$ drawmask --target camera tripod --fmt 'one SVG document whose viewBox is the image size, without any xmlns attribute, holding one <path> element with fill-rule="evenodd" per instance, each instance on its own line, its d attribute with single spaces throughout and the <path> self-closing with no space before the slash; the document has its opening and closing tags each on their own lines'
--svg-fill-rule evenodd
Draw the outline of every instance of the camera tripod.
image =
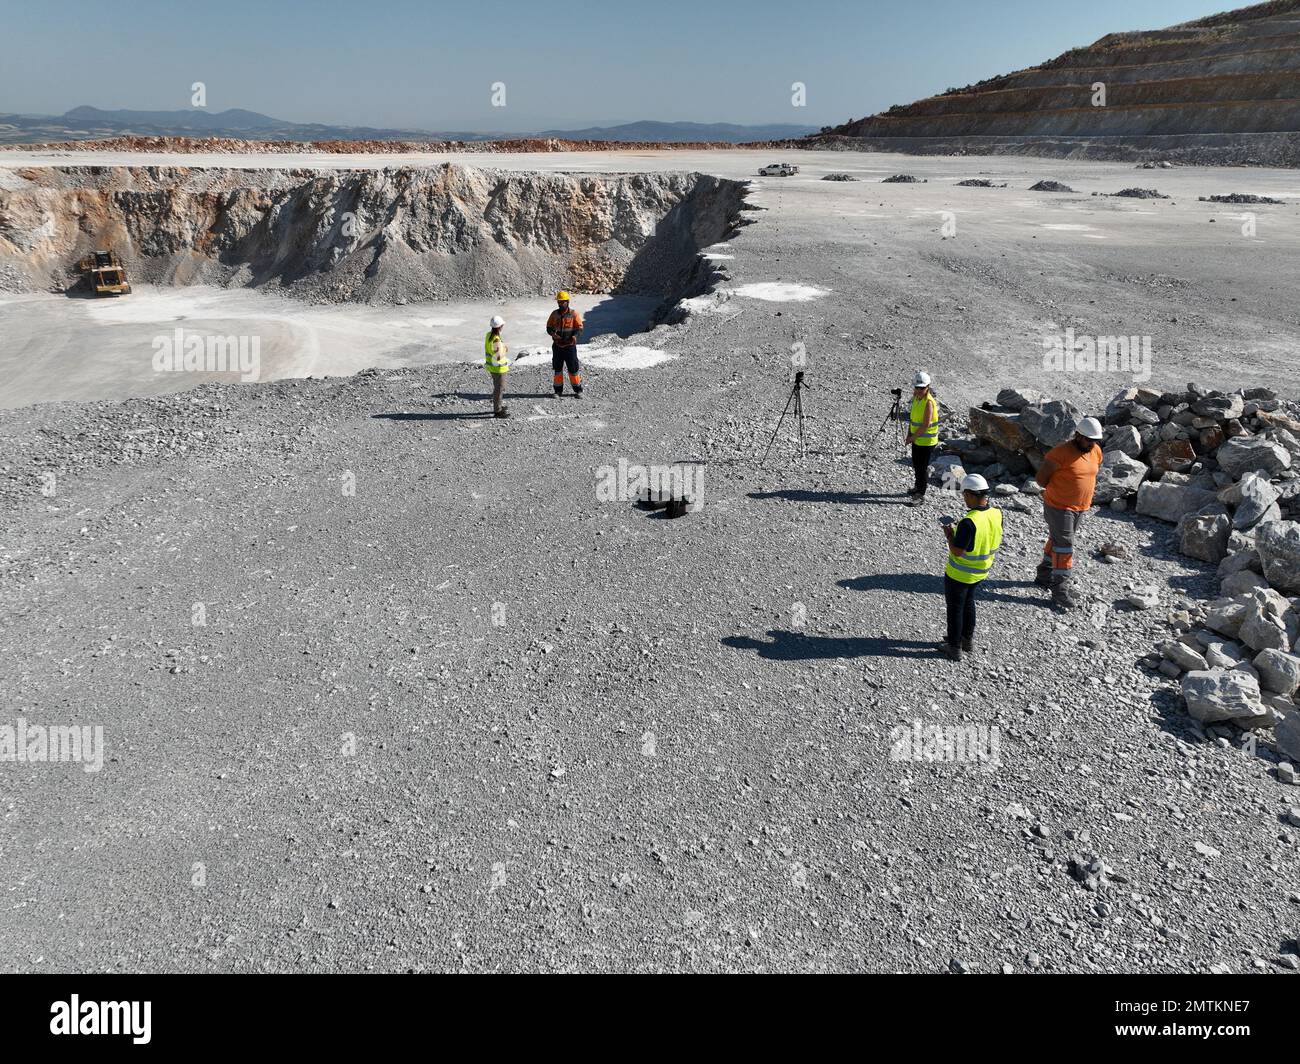
<svg viewBox="0 0 1300 1064">
<path fill-rule="evenodd" d="M 806 457 L 806 445 L 802 391 L 810 387 L 804 383 L 804 371 L 800 370 L 795 373 L 793 388 L 760 464 L 765 464 L 786 417 L 793 407 L 799 437 L 801 457 Z"/>
<path fill-rule="evenodd" d="M 890 422 L 894 422 L 898 429 L 897 434 L 900 440 L 906 439 L 902 426 L 902 411 L 901 407 L 902 389 L 891 389 L 893 399 L 892 406 L 883 419 L 878 432 L 878 436 L 885 433 Z"/>
</svg>

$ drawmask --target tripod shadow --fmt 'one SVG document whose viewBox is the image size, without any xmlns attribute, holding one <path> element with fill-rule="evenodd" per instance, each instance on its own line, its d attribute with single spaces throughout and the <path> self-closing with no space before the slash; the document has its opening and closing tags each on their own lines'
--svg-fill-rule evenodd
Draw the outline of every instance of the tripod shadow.
<svg viewBox="0 0 1300 1064">
<path fill-rule="evenodd" d="M 782 661 L 868 657 L 923 658 L 940 657 L 941 653 L 936 641 L 913 640 L 881 637 L 826 637 L 782 630 L 772 630 L 767 633 L 771 641 L 744 636 L 732 636 L 721 639 L 720 644 L 739 650 L 752 650 L 764 659 Z"/>
<path fill-rule="evenodd" d="M 882 591 L 943 595 L 944 591 L 942 574 L 930 573 L 889 573 L 866 575 L 837 581 L 837 586 L 856 591 Z M 989 577 L 981 582 L 977 597 L 977 601 L 994 601 L 1051 609 L 1050 599 L 1044 598 L 1032 580 L 1014 581 Z M 1012 590 L 1027 591 L 1027 594 L 1011 594 Z"/>
</svg>

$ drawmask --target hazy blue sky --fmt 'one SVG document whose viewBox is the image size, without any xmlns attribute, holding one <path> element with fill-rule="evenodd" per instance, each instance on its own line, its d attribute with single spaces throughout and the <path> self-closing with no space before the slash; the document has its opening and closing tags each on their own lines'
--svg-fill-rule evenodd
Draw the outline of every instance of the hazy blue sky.
<svg viewBox="0 0 1300 1064">
<path fill-rule="evenodd" d="M 206 83 L 208 110 L 242 107 L 293 121 L 448 130 L 522 131 L 645 119 L 832 124 L 1038 62 L 1111 32 L 1162 27 L 1232 7 L 1230 0 L 781 0 L 603 0 L 463 0 L 457 4 L 411 0 L 224 0 L 195 3 L 188 0 L 0 0 L 0 111 L 58 113 L 85 102 L 106 108 L 173 109 L 189 107 L 192 82 Z M 807 106 L 792 107 L 790 85 L 797 80 L 807 85 Z M 491 107 L 490 85 L 506 84 L 506 107 Z"/>
</svg>

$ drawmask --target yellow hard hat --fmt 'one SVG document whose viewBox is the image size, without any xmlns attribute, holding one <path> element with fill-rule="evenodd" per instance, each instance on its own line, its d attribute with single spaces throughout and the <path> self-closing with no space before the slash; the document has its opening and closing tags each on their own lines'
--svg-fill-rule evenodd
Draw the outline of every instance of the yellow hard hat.
<svg viewBox="0 0 1300 1064">
<path fill-rule="evenodd" d="M 567 290 L 563 290 L 557 293 L 557 302 L 564 302 L 570 300 L 570 294 Z"/>
</svg>

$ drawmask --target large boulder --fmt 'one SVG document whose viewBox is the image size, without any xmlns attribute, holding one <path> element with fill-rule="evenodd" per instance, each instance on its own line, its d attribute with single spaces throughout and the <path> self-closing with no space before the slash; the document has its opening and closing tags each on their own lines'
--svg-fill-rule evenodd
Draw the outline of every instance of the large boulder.
<svg viewBox="0 0 1300 1064">
<path fill-rule="evenodd" d="M 1273 427 L 1268 429 L 1265 435 L 1269 440 L 1278 444 L 1288 451 L 1292 460 L 1293 468 L 1300 459 L 1300 439 L 1292 432 L 1280 427 Z"/>
<path fill-rule="evenodd" d="M 1186 515 L 1178 522 L 1177 529 L 1180 551 L 1185 555 L 1216 565 L 1227 555 L 1227 545 L 1231 530 L 1230 518 L 1220 504 L 1215 503 L 1201 511 Z"/>
<path fill-rule="evenodd" d="M 1177 640 L 1170 640 L 1160 644 L 1158 648 L 1160 653 L 1164 659 L 1171 662 L 1184 671 L 1195 671 L 1208 669 L 1208 665 L 1204 656 L 1196 650 Z"/>
<path fill-rule="evenodd" d="M 969 414 L 969 427 L 973 434 L 1003 449 L 1011 451 L 1022 451 L 1034 444 L 1035 440 L 1018 418 L 977 407 L 971 407 Z"/>
<path fill-rule="evenodd" d="M 1103 440 L 1103 448 L 1104 452 L 1119 451 L 1133 458 L 1139 458 L 1142 452 L 1142 439 L 1138 429 L 1130 425 L 1113 425 L 1107 427 Z"/>
<path fill-rule="evenodd" d="M 1222 579 L 1220 587 L 1220 595 L 1226 598 L 1236 598 L 1256 588 L 1267 587 L 1267 583 L 1261 575 L 1247 568 L 1233 572 Z"/>
<path fill-rule="evenodd" d="M 1196 462 L 1196 453 L 1191 443 L 1184 439 L 1171 438 L 1156 446 L 1149 457 L 1153 468 L 1163 473 L 1172 472 L 1186 472 Z"/>
<path fill-rule="evenodd" d="M 930 482 L 947 490 L 958 491 L 961 480 L 966 474 L 962 458 L 958 455 L 941 455 L 932 462 L 930 468 Z"/>
<path fill-rule="evenodd" d="M 1290 521 L 1275 521 L 1258 527 L 1256 531 L 1256 545 L 1264 575 L 1272 586 L 1288 591 L 1300 591 L 1300 524 Z"/>
<path fill-rule="evenodd" d="M 1280 519 L 1281 513 L 1278 501 L 1279 493 L 1266 478 L 1256 473 L 1246 473 L 1239 482 L 1237 494 L 1239 499 L 1233 519 L 1233 527 L 1239 530 L 1249 529 L 1262 521 L 1276 521 Z"/>
<path fill-rule="evenodd" d="M 1300 711 L 1294 705 L 1289 709 L 1278 707 L 1275 702 L 1275 707 L 1279 709 L 1280 718 L 1275 725 L 1275 744 L 1278 751 L 1295 763 L 1300 764 Z"/>
<path fill-rule="evenodd" d="M 1235 670 L 1192 671 L 1183 676 L 1181 684 L 1189 715 L 1203 723 L 1230 721 L 1249 726 L 1269 716 L 1269 711 L 1263 703 L 1258 682 L 1248 673 Z"/>
<path fill-rule="evenodd" d="M 1225 395 L 1221 393 L 1214 393 L 1191 403 L 1191 409 L 1195 414 L 1212 417 L 1221 420 L 1240 417 L 1244 409 L 1244 400 L 1240 394 Z"/>
<path fill-rule="evenodd" d="M 1105 453 L 1097 475 L 1094 503 L 1098 505 L 1105 505 L 1117 499 L 1123 498 L 1137 493 L 1149 471 L 1146 465 L 1121 451 L 1117 450 Z"/>
<path fill-rule="evenodd" d="M 1262 650 L 1252 661 L 1260 676 L 1260 685 L 1263 690 L 1291 697 L 1300 685 L 1300 656 L 1273 648 Z"/>
<path fill-rule="evenodd" d="M 1225 577 L 1244 571 L 1251 571 L 1258 573 L 1262 571 L 1257 551 L 1251 546 L 1234 545 L 1234 538 L 1230 535 L 1229 544 L 1229 554 L 1218 566 L 1218 576 Z"/>
<path fill-rule="evenodd" d="M 1108 403 L 1105 413 L 1106 420 L 1117 420 L 1129 415 L 1137 406 L 1154 407 L 1160 404 L 1163 398 L 1162 394 L 1148 387 L 1131 386 L 1117 392 Z"/>
<path fill-rule="evenodd" d="M 1289 613 L 1289 603 L 1284 597 L 1270 587 L 1252 589 L 1242 596 L 1247 608 L 1237 637 L 1256 652 L 1266 649 L 1290 650 L 1298 633 L 1295 615 Z"/>
<path fill-rule="evenodd" d="M 1220 446 L 1215 456 L 1221 468 L 1236 479 L 1248 472 L 1257 472 L 1270 476 L 1290 467 L 1291 455 L 1282 445 L 1257 436 L 1239 436 L 1229 440 Z"/>
<path fill-rule="evenodd" d="M 1176 524 L 1185 515 L 1195 512 L 1216 501 L 1214 493 L 1194 486 L 1162 481 L 1146 481 L 1139 489 L 1136 507 L 1138 513 Z"/>
<path fill-rule="evenodd" d="M 1064 400 L 1054 400 L 1046 402 L 1028 405 L 1020 412 L 1020 424 L 1045 447 L 1050 448 L 1072 439 L 1078 422 L 1086 415 L 1079 408 Z"/>
<path fill-rule="evenodd" d="M 1286 432 L 1293 437 L 1300 437 L 1300 423 L 1285 415 L 1266 411 L 1258 410 L 1255 415 L 1259 422 L 1269 427 L 1270 431 L 1279 429 Z"/>
<path fill-rule="evenodd" d="M 996 403 L 1000 406 L 1019 411 L 1028 405 L 1041 403 L 1047 400 L 1047 396 L 1043 393 L 1033 389 L 1009 387 L 999 391 L 996 398 Z"/>
<path fill-rule="evenodd" d="M 1209 609 L 1203 622 L 1207 628 L 1231 639 L 1238 637 L 1246 616 L 1247 608 L 1245 602 L 1235 600 L 1218 604 Z"/>
</svg>

